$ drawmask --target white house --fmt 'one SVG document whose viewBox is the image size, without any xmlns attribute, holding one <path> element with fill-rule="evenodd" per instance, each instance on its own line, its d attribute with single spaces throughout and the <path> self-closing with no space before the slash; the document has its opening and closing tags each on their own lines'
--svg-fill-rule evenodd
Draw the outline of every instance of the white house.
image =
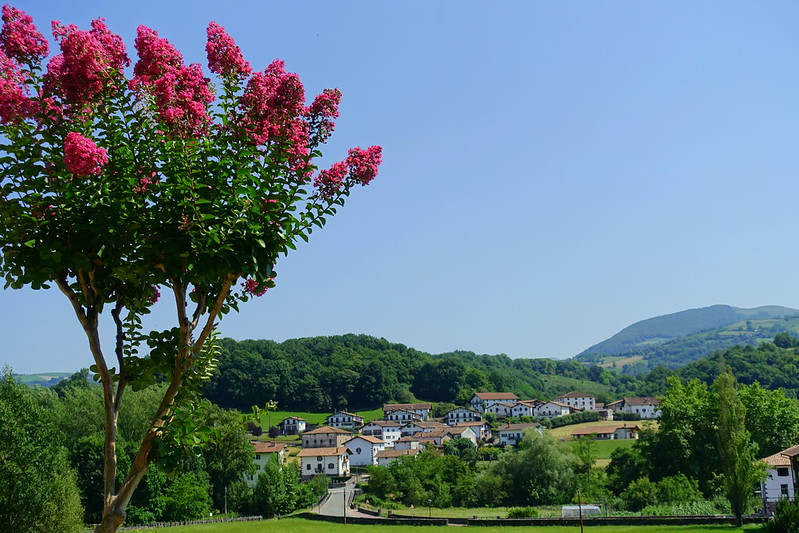
<svg viewBox="0 0 799 533">
<path fill-rule="evenodd" d="M 448 411 L 443 418 L 444 423 L 448 425 L 454 425 L 466 422 L 477 422 L 482 421 L 482 415 L 478 411 L 468 408 L 461 407 Z"/>
<path fill-rule="evenodd" d="M 478 440 L 487 441 L 492 435 L 492 428 L 490 424 L 483 422 L 465 422 L 454 425 L 455 428 L 464 427 L 468 427 L 472 429 L 475 433 Z"/>
<path fill-rule="evenodd" d="M 418 437 L 412 436 L 406 436 L 394 442 L 394 450 L 420 449 L 420 441 Z"/>
<path fill-rule="evenodd" d="M 430 412 L 432 408 L 432 403 L 421 403 L 388 404 L 383 405 L 384 418 L 388 419 L 389 412 L 394 411 L 408 411 L 419 415 L 423 421 L 427 420 L 430 416 Z"/>
<path fill-rule="evenodd" d="M 361 434 L 367 436 L 372 436 L 380 439 L 385 442 L 387 447 L 392 447 L 394 442 L 398 440 L 402 437 L 401 433 L 402 423 L 383 420 L 376 420 L 364 425 L 361 429 Z"/>
<path fill-rule="evenodd" d="M 306 432 L 302 435 L 302 448 L 341 447 L 346 441 L 353 437 L 353 434 L 345 430 L 328 426 L 322 426 L 322 427 Z"/>
<path fill-rule="evenodd" d="M 782 499 L 795 500 L 796 494 L 796 474 L 791 465 L 791 457 L 786 453 L 794 453 L 798 447 L 796 446 L 777 453 L 762 460 L 767 464 L 767 476 L 765 480 L 760 483 L 763 509 L 766 516 L 772 516 L 775 510 L 777 501 Z"/>
<path fill-rule="evenodd" d="M 429 421 L 425 422 L 421 421 L 415 421 L 403 425 L 401 429 L 401 434 L 403 437 L 410 436 L 420 433 L 431 431 L 437 429 L 449 427 L 445 424 L 438 422 Z"/>
<path fill-rule="evenodd" d="M 496 402 L 486 407 L 483 413 L 490 413 L 494 415 L 498 418 L 507 418 L 511 416 L 512 410 L 515 403 L 507 402 Z"/>
<path fill-rule="evenodd" d="M 580 438 L 584 437 L 599 440 L 615 440 L 638 439 L 640 429 L 637 425 L 615 424 L 616 425 L 596 426 L 585 427 L 574 430 L 571 434 L 572 438 Z"/>
<path fill-rule="evenodd" d="M 385 420 L 406 423 L 414 421 L 422 421 L 423 419 L 422 415 L 412 411 L 400 409 L 397 410 L 387 411 L 384 417 Z"/>
<path fill-rule="evenodd" d="M 526 416 L 531 417 L 535 416 L 535 410 L 536 404 L 541 402 L 529 401 L 521 401 L 512 405 L 510 417 L 519 417 Z"/>
<path fill-rule="evenodd" d="M 364 422 L 364 418 L 359 415 L 347 412 L 348 411 L 339 411 L 327 416 L 327 425 L 334 428 L 353 428 L 361 426 Z"/>
<path fill-rule="evenodd" d="M 257 468 L 253 474 L 245 475 L 245 481 L 249 486 L 254 487 L 257 482 L 258 476 L 263 470 L 268 461 L 272 460 L 273 456 L 276 456 L 279 464 L 282 465 L 285 461 L 286 447 L 285 443 L 278 442 L 250 441 L 255 453 L 254 458 L 254 462 Z"/>
<path fill-rule="evenodd" d="M 394 449 L 387 449 L 377 453 L 377 464 L 380 466 L 387 466 L 393 462 L 403 457 L 413 457 L 419 454 L 422 450 L 418 449 L 404 449 L 400 450 Z"/>
<path fill-rule="evenodd" d="M 306 420 L 302 418 L 298 417 L 290 417 L 281 421 L 278 426 L 281 434 L 286 435 L 295 435 L 304 432 L 306 428 Z"/>
<path fill-rule="evenodd" d="M 497 436 L 500 444 L 510 446 L 516 446 L 523 438 L 525 433 L 531 431 L 537 431 L 542 434 L 542 429 L 539 423 L 523 423 L 509 424 L 511 423 L 500 425 L 497 429 Z"/>
<path fill-rule="evenodd" d="M 359 435 L 349 440 L 344 445 L 352 452 L 349 458 L 351 466 L 367 466 L 377 464 L 376 457 L 376 453 L 385 449 L 385 444 L 382 440 L 375 437 Z"/>
<path fill-rule="evenodd" d="M 593 395 L 581 392 L 573 391 L 555 398 L 553 400 L 581 410 L 587 410 L 591 411 L 596 410 L 596 397 Z"/>
<path fill-rule="evenodd" d="M 317 475 L 340 476 L 346 476 L 350 473 L 349 462 L 350 450 L 345 446 L 322 448 L 303 448 L 297 455 L 301 462 L 301 475 L 302 479 L 308 479 Z"/>
<path fill-rule="evenodd" d="M 639 414 L 642 419 L 646 419 L 659 418 L 661 414 L 659 407 L 660 403 L 658 399 L 653 397 L 624 397 L 623 399 L 610 403 L 605 407 L 615 412 L 632 413 Z"/>
<path fill-rule="evenodd" d="M 470 402 L 471 407 L 477 411 L 481 412 L 485 412 L 486 408 L 487 408 L 495 403 L 502 402 L 515 402 L 519 400 L 518 396 L 512 393 L 503 392 L 499 393 L 485 392 L 476 393 L 472 398 Z"/>
<path fill-rule="evenodd" d="M 576 409 L 566 404 L 556 401 L 552 401 L 543 403 L 537 406 L 534 413 L 536 417 L 543 418 L 550 418 L 568 415 L 576 411 Z"/>
</svg>

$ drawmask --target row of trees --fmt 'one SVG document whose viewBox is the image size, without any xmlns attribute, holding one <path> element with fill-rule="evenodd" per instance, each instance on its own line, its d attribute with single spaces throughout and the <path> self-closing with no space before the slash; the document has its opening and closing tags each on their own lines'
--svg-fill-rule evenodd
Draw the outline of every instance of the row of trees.
<svg viewBox="0 0 799 533">
<path fill-rule="evenodd" d="M 86 370 L 54 389 L 30 388 L 16 382 L 7 369 L 0 380 L 0 458 L 0 499 L 7 503 L 0 507 L 0 531 L 78 531 L 87 523 L 98 523 L 102 516 L 103 471 L 102 389 L 85 380 Z M 199 431 L 214 433 L 213 443 L 174 459 L 169 464 L 181 464 L 179 469 L 166 470 L 150 465 L 128 507 L 125 523 L 129 525 L 207 518 L 210 513 L 223 511 L 256 512 L 270 516 L 293 506 L 307 506 L 318 498 L 318 486 L 313 490 L 304 488 L 295 469 L 289 468 L 279 474 L 285 479 L 278 483 L 272 469 L 267 469 L 255 492 L 248 490 L 242 480 L 245 475 L 254 473 L 253 451 L 241 415 L 204 402 L 196 422 Z M 155 387 L 130 394 L 119 419 L 118 452 L 122 469 L 133 460 L 136 444 L 149 426 L 148 415 L 160 399 L 162 391 Z M 277 504 L 270 492 L 281 486 L 294 497 Z"/>
</svg>

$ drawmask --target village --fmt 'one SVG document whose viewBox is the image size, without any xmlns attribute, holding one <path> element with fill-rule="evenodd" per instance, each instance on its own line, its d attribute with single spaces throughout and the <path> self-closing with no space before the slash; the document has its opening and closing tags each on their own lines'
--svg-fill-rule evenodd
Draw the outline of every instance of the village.
<svg viewBox="0 0 799 533">
<path fill-rule="evenodd" d="M 499 421 L 510 419 L 550 419 L 587 411 L 597 412 L 600 420 L 607 421 L 607 425 L 576 429 L 571 438 L 591 438 L 599 440 L 637 439 L 640 427 L 633 422 L 613 423 L 615 413 L 628 413 L 641 420 L 655 419 L 660 415 L 658 399 L 650 397 L 628 397 L 606 405 L 596 402 L 595 395 L 574 391 L 548 401 L 519 399 L 515 394 L 507 392 L 485 392 L 473 394 L 469 407 L 456 407 L 438 418 L 431 418 L 432 402 L 384 404 L 383 418 L 366 422 L 362 416 L 345 411 L 337 411 L 327 416 L 325 425 L 311 428 L 304 418 L 287 417 L 277 425 L 280 435 L 299 435 L 302 448 L 296 456 L 299 460 L 302 480 L 322 475 L 338 478 L 349 475 L 351 467 L 385 466 L 402 457 L 415 456 L 425 449 L 441 449 L 445 442 L 452 439 L 466 439 L 475 445 L 514 446 L 520 442 L 526 431 L 545 431 L 539 422 L 503 422 L 494 427 L 483 416 Z M 287 459 L 286 442 L 252 441 L 259 471 L 273 455 L 277 454 L 282 465 Z M 257 480 L 257 473 L 247 476 L 246 481 L 253 486 Z"/>
</svg>

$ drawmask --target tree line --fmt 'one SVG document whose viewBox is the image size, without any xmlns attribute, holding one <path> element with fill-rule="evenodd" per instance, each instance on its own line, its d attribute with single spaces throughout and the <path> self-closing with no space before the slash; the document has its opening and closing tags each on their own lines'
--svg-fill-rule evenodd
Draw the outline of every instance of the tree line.
<svg viewBox="0 0 799 533">
<path fill-rule="evenodd" d="M 796 346 L 799 340 L 782 332 L 776 338 L 777 343 L 762 343 L 758 346 L 738 346 L 714 353 L 681 369 L 669 369 L 661 365 L 641 375 L 627 375 L 593 364 L 585 364 L 573 359 L 566 360 L 511 358 L 505 355 L 482 355 L 467 351 L 432 354 L 366 335 L 348 335 L 294 339 L 279 343 L 268 340 L 220 340 L 219 369 L 204 390 L 205 397 L 222 407 L 245 410 L 273 399 L 284 409 L 321 412 L 339 409 L 371 409 L 388 402 L 408 402 L 416 399 L 467 405 L 474 392 L 495 391 L 515 392 L 521 398 L 550 399 L 574 389 L 596 394 L 598 402 L 608 402 L 626 396 L 660 396 L 668 389 L 668 377 L 675 376 L 685 380 L 698 378 L 709 385 L 727 365 L 743 384 L 757 382 L 767 389 L 783 388 L 788 395 L 795 397 L 799 391 L 799 357 Z"/>
</svg>

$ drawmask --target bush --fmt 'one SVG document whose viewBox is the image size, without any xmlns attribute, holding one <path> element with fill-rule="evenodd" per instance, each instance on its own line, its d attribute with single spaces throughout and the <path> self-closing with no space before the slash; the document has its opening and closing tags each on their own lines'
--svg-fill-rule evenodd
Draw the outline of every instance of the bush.
<svg viewBox="0 0 799 533">
<path fill-rule="evenodd" d="M 766 526 L 766 530 L 770 533 L 794 533 L 799 531 L 799 502 L 784 499 L 777 502 L 775 516 Z"/>
<path fill-rule="evenodd" d="M 536 508 L 529 506 L 526 507 L 520 507 L 512 508 L 508 509 L 507 516 L 509 518 L 534 518 L 540 516 Z"/>
<path fill-rule="evenodd" d="M 613 412 L 613 421 L 637 421 L 641 420 L 641 415 L 637 413 L 617 412 Z"/>
</svg>

